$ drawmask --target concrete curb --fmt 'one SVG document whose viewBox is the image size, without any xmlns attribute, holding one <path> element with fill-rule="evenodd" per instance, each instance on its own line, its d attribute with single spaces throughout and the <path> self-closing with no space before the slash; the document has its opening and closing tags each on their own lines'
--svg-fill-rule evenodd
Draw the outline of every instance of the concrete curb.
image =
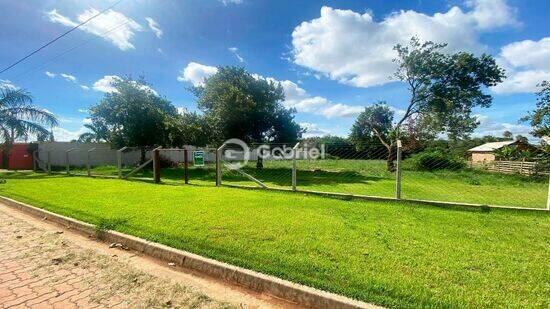
<svg viewBox="0 0 550 309">
<path fill-rule="evenodd" d="M 377 306 L 348 298 L 343 296 L 319 290 L 246 269 L 224 263 L 188 252 L 180 250 L 114 231 L 101 231 L 101 240 L 111 243 L 119 243 L 131 249 L 152 257 L 176 264 L 178 266 L 194 270 L 199 272 L 261 293 L 265 293 L 299 305 L 316 308 L 382 308 Z M 19 210 L 39 218 L 45 219 L 87 235 L 95 235 L 98 231 L 94 225 L 83 222 L 47 211 L 0 195 L 0 201 L 8 206 Z"/>
</svg>

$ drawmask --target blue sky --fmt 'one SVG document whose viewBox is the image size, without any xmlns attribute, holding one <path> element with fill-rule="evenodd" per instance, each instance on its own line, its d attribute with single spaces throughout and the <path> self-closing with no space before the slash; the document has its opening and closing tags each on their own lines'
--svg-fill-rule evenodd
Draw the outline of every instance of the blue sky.
<svg viewBox="0 0 550 309">
<path fill-rule="evenodd" d="M 493 107 L 477 111 L 481 123 L 475 134 L 501 134 L 505 129 L 525 136 L 531 128 L 518 122 L 519 118 L 535 107 L 535 85 L 545 79 L 550 81 L 550 30 L 547 19 L 550 5 L 549 1 L 487 0 L 455 1 L 346 1 L 188 0 L 124 0 L 111 10 L 12 69 L 0 75 L 0 83 L 25 88 L 33 94 L 35 103 L 59 116 L 62 125 L 54 131 L 57 140 L 70 140 L 82 133 L 88 107 L 97 103 L 110 88 L 108 82 L 117 76 L 131 75 L 135 77 L 143 75 L 155 91 L 171 100 L 176 106 L 196 110 L 195 100 L 187 88 L 213 73 L 218 65 L 239 65 L 258 75 L 282 82 L 287 98 L 285 105 L 299 109 L 295 119 L 310 129 L 308 135 L 328 134 L 347 135 L 356 115 L 366 106 L 381 99 L 387 101 L 399 115 L 407 102 L 408 94 L 404 85 L 389 79 L 394 69 L 391 60 L 394 56 L 391 47 L 416 35 L 422 39 L 449 43 L 448 51 L 466 50 L 479 54 L 484 52 L 492 54 L 507 71 L 508 79 L 496 88 L 487 90 L 494 96 Z M 4 67 L 88 17 L 114 3 L 110 0 L 86 1 L 68 0 L 46 1 L 18 1 L 0 0 L 0 27 L 3 31 L 0 43 L 0 66 Z"/>
</svg>

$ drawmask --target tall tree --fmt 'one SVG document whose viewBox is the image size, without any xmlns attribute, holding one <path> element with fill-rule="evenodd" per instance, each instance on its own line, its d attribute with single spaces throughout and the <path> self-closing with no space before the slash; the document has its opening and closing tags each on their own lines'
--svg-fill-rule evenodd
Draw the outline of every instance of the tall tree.
<svg viewBox="0 0 550 309">
<path fill-rule="evenodd" d="M 197 98 L 198 106 L 204 113 L 213 131 L 213 142 L 220 143 L 231 138 L 238 138 L 248 143 L 275 142 L 293 143 L 302 136 L 302 129 L 294 120 L 295 109 L 286 109 L 282 103 L 285 99 L 283 90 L 280 84 L 251 74 L 241 67 L 218 67 L 218 72 L 205 80 L 203 85 L 191 89 Z M 262 167 L 260 159 L 257 166 Z"/>
<path fill-rule="evenodd" d="M 394 61 L 399 66 L 394 76 L 405 83 L 411 94 L 404 114 L 396 124 L 397 134 L 402 124 L 409 119 L 416 116 L 431 126 L 433 130 L 446 133 L 452 138 L 464 136 L 472 132 L 479 124 L 477 118 L 471 114 L 475 107 L 489 107 L 492 102 L 492 96 L 483 92 L 484 88 L 494 86 L 502 81 L 505 76 L 503 70 L 499 68 L 492 56 L 484 54 L 478 57 L 470 53 L 462 52 L 448 54 L 443 51 L 447 44 L 438 44 L 429 41 L 422 43 L 414 36 L 407 47 L 399 44 L 395 46 L 398 56 Z"/>
<path fill-rule="evenodd" d="M 550 136 L 550 82 L 544 81 L 538 85 L 540 89 L 537 93 L 536 109 L 528 114 L 528 115 L 522 118 L 522 121 L 526 121 L 530 123 L 533 128 L 532 134 L 537 137 Z"/>
<path fill-rule="evenodd" d="M 168 131 L 165 124 L 170 118 L 177 115 L 177 111 L 171 102 L 155 93 L 143 78 L 134 80 L 130 77 L 116 79 L 111 86 L 116 90 L 106 94 L 101 101 L 90 109 L 90 116 L 93 126 L 99 128 L 104 127 L 108 129 L 110 141 L 117 146 L 126 146 L 141 147 L 141 162 L 145 161 L 146 146 L 165 145 L 168 139 Z"/>
<path fill-rule="evenodd" d="M 3 167 L 7 169 L 9 157 L 8 154 L 15 141 L 19 139 L 28 139 L 29 135 L 44 136 L 49 136 L 51 127 L 58 125 L 57 118 L 49 112 L 34 105 L 30 93 L 22 89 L 17 89 L 12 87 L 0 86 L 0 140 L 3 144 Z"/>
<path fill-rule="evenodd" d="M 393 146 L 394 138 L 400 138 L 403 124 L 412 119 L 421 127 L 431 132 L 445 133 L 452 139 L 467 136 L 480 124 L 472 112 L 475 107 L 490 107 L 492 100 L 491 95 L 484 93 L 483 89 L 498 84 L 504 77 L 504 72 L 490 55 L 484 54 L 478 57 L 470 53 L 463 52 L 449 53 L 443 52 L 447 44 L 438 44 L 430 41 L 422 43 L 414 36 L 407 46 L 399 44 L 394 47 L 398 57 L 393 61 L 397 64 L 397 69 L 394 75 L 396 79 L 405 83 L 410 93 L 410 96 L 403 114 L 396 122 L 389 137 L 379 136 L 387 145 Z M 393 163 L 388 162 L 388 169 L 393 170 Z"/>
<path fill-rule="evenodd" d="M 366 107 L 364 111 L 359 115 L 352 127 L 349 139 L 355 145 L 358 150 L 367 151 L 375 151 L 379 149 L 378 145 L 382 144 L 387 151 L 387 157 L 388 170 L 393 171 L 393 153 L 391 149 L 392 146 L 390 141 L 394 138 L 390 135 L 394 134 L 393 125 L 394 113 L 385 102 L 379 102 L 370 106 Z"/>
</svg>

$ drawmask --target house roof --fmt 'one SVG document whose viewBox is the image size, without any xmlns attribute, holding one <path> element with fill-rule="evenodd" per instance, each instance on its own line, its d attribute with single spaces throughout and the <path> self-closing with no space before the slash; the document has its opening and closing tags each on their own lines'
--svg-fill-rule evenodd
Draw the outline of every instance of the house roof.
<svg viewBox="0 0 550 309">
<path fill-rule="evenodd" d="M 479 146 L 472 148 L 467 151 L 471 152 L 491 152 L 493 151 L 512 144 L 516 143 L 516 141 L 512 140 L 508 141 L 498 142 L 492 142 L 483 144 Z"/>
</svg>

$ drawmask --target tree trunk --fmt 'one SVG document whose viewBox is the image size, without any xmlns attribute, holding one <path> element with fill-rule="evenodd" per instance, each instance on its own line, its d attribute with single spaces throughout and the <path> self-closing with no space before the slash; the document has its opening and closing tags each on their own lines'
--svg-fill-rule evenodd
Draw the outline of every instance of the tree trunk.
<svg viewBox="0 0 550 309">
<path fill-rule="evenodd" d="M 140 147 L 140 165 L 144 163 L 145 163 L 146 159 L 146 151 L 145 147 Z"/>
<path fill-rule="evenodd" d="M 387 159 L 387 171 L 390 172 L 395 172 L 396 170 L 394 162 L 394 154 L 392 150 L 392 147 L 393 143 L 388 147 L 387 148 L 388 152 Z"/>
</svg>

